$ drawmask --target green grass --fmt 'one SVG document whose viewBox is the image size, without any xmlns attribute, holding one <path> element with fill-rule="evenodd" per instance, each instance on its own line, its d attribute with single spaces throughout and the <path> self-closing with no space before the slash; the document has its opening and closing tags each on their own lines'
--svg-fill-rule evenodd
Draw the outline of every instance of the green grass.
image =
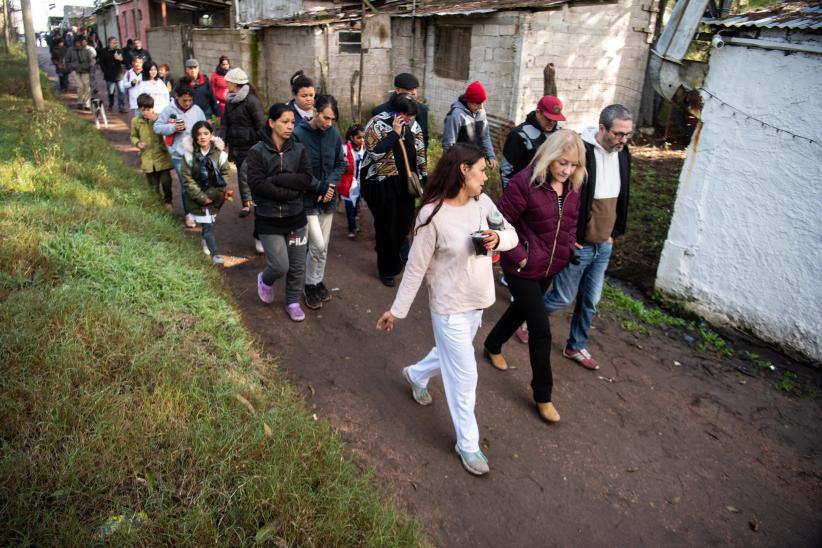
<svg viewBox="0 0 822 548">
<path fill-rule="evenodd" d="M 485 184 L 484 191 L 486 193 L 496 201 L 500 198 L 502 191 L 499 169 L 499 164 L 495 170 L 487 169 L 488 179 Z M 429 176 L 433 172 L 434 168 L 441 157 L 443 153 L 441 140 L 439 137 L 431 136 L 427 153 L 428 172 Z"/>
<path fill-rule="evenodd" d="M 369 476 L 360 472 L 328 424 L 313 420 L 302 401 L 277 372 L 276 363 L 261 355 L 222 286 L 220 275 L 204 258 L 195 239 L 187 237 L 146 188 L 142 176 L 128 168 L 92 126 L 74 117 L 50 98 L 47 113 L 32 113 L 27 93 L 24 61 L 18 56 L 0 56 L 4 69 L 0 76 L 0 255 L 0 360 L 4 367 L 0 380 L 0 521 L 0 543 L 31 545 L 90 545 L 106 540 L 119 544 L 246 545 L 258 540 L 288 546 L 413 546 L 424 542 L 419 525 L 379 496 Z"/>
</svg>

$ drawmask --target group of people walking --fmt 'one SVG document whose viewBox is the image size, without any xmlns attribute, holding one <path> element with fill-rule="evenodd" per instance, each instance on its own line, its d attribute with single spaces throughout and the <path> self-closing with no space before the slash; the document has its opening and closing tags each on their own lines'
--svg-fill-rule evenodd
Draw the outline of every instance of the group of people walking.
<svg viewBox="0 0 822 548">
<path fill-rule="evenodd" d="M 488 170 L 498 167 L 484 107 L 488 95 L 480 82 L 472 82 L 450 108 L 443 125 L 443 155 L 429 177 L 427 167 L 428 111 L 417 95 L 419 82 L 412 74 L 397 74 L 389 101 L 375 108 L 367 124 L 350 126 L 343 139 L 337 129 L 338 105 L 332 95 L 317 95 L 313 81 L 300 70 L 291 77 L 291 99 L 273 104 L 265 111 L 246 73 L 222 56 L 211 80 L 203 75 L 195 58 L 185 61 L 185 75 L 173 83 L 149 57 L 130 52 L 131 68 L 119 79 L 104 67 L 120 59 L 114 38 L 100 57 L 111 105 L 122 84 L 128 98 L 134 93 L 131 133 L 150 186 L 160 191 L 169 211 L 172 197 L 171 170 L 175 171 L 187 226 L 200 228 L 204 251 L 215 264 L 224 264 L 215 239 L 215 220 L 222 205 L 233 196 L 228 187 L 230 162 L 237 167 L 242 216 L 254 214 L 253 236 L 256 250 L 265 255 L 265 268 L 256 276 L 258 298 L 266 304 L 275 302 L 275 282 L 284 277 L 284 309 L 291 321 L 305 320 L 303 306 L 316 310 L 332 298 L 324 281 L 333 219 L 339 199 L 344 202 L 349 238 L 356 238 L 360 197 L 365 200 L 373 217 L 376 240 L 376 273 L 381 284 L 394 288 L 397 276 L 404 272 L 392 306 L 378 319 L 377 328 L 391 332 L 397 319 L 405 318 L 422 283 L 427 285 L 435 345 L 423 359 L 401 370 L 416 403 L 430 405 L 429 380 L 440 373 L 456 436 L 456 451 L 467 471 L 480 476 L 490 471 L 487 459 L 481 451 L 475 409 L 478 372 L 473 343 L 484 311 L 496 301 L 492 256 L 499 254 L 511 302 L 483 341 L 483 353 L 496 371 L 509 369 L 502 348 L 515 332 L 528 346 L 532 374 L 531 389 L 537 415 L 550 424 L 561 420 L 554 402 L 549 313 L 577 301 L 563 355 L 590 370 L 599 366 L 585 345 L 601 292 L 614 238 L 625 232 L 631 159 L 626 144 L 633 131 L 632 113 L 619 104 L 603 109 L 598 126 L 578 134 L 557 125 L 565 119 L 560 99 L 546 95 L 507 138 L 499 165 L 504 190 L 497 204 L 483 192 Z M 219 118 L 219 136 L 213 124 Z"/>
</svg>

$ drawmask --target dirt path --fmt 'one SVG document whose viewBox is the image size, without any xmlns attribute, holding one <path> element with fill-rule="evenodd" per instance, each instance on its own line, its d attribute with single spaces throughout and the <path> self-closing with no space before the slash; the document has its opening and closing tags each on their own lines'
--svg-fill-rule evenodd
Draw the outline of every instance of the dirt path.
<svg viewBox="0 0 822 548">
<path fill-rule="evenodd" d="M 570 312 L 552 318 L 555 401 L 563 422 L 549 427 L 537 418 L 530 399 L 527 347 L 513 340 L 503 350 L 515 369 L 499 373 L 480 358 L 477 413 L 483 445 L 493 470 L 487 478 L 474 478 L 463 471 L 454 452 L 453 432 L 439 379 L 432 382 L 433 405 L 424 409 L 412 401 L 399 369 L 425 355 L 433 341 L 425 294 L 419 294 L 409 318 L 400 322 L 391 336 L 375 333 L 375 318 L 390 305 L 395 291 L 379 284 L 376 275 L 373 231 L 367 210 L 362 213 L 362 232 L 354 242 L 345 238 L 343 213 L 335 218 L 326 279 L 334 299 L 301 324 L 290 323 L 282 308 L 283 282 L 277 282 L 275 305 L 263 305 L 256 296 L 255 277 L 264 264 L 251 245 L 252 218 L 240 219 L 236 200 L 222 212 L 217 227 L 219 249 L 228 257 L 223 276 L 248 326 L 269 354 L 282 356 L 282 368 L 321 418 L 330 421 L 365 467 L 373 467 L 378 485 L 421 519 L 436 546 L 742 545 L 759 546 L 810 546 L 822 543 L 822 407 L 817 399 L 787 397 L 759 378 L 747 378 L 734 369 L 694 351 L 677 331 L 654 330 L 641 339 L 602 317 L 596 320 L 589 349 L 604 365 L 598 373 L 586 371 L 560 356 Z M 103 132 L 131 165 L 137 165 L 122 118 L 113 113 L 111 127 Z M 507 304 L 507 291 L 499 286 L 497 303 L 485 313 L 476 348 Z M 192 231 L 192 246 L 199 248 L 196 232 Z"/>
</svg>

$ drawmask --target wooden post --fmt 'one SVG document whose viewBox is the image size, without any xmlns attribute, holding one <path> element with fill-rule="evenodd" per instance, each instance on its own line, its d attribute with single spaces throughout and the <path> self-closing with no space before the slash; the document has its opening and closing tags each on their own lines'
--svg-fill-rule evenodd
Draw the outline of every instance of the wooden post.
<svg viewBox="0 0 822 548">
<path fill-rule="evenodd" d="M 163 27 L 167 27 L 168 26 L 167 21 L 167 11 L 166 0 L 161 0 L 161 9 L 162 23 Z"/>
<path fill-rule="evenodd" d="M 356 122 L 362 122 L 362 85 L 364 77 L 364 45 L 363 40 L 365 32 L 365 21 L 366 5 L 363 1 L 361 11 L 360 38 L 359 76 L 357 99 L 357 103 Z"/>
<path fill-rule="evenodd" d="M 30 0 L 21 0 L 27 54 L 28 58 L 29 77 L 31 92 L 35 110 L 42 112 L 46 110 L 41 86 L 36 41 L 36 36 L 34 31 Z"/>
<path fill-rule="evenodd" d="M 553 63 L 548 63 L 544 69 L 544 90 L 543 95 L 557 96 L 556 77 L 556 72 L 555 67 Z"/>
</svg>

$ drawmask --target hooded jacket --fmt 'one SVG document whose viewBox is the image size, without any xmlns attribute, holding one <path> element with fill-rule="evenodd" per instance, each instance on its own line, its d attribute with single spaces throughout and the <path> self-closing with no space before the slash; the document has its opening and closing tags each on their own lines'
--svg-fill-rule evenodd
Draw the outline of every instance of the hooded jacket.
<svg viewBox="0 0 822 548">
<path fill-rule="evenodd" d="M 597 128 L 592 127 L 584 130 L 582 134 L 583 143 L 586 149 L 586 159 L 587 179 L 580 191 L 580 200 L 578 224 L 576 238 L 578 242 L 584 243 L 587 226 L 589 220 L 597 183 L 596 156 L 596 149 L 601 147 L 596 141 Z M 617 198 L 616 219 L 611 236 L 615 238 L 625 233 L 626 228 L 629 198 L 629 187 L 631 168 L 631 156 L 627 144 L 617 153 L 618 157 L 620 178 L 620 190 Z"/>
<path fill-rule="evenodd" d="M 179 106 L 175 97 L 169 104 L 159 115 L 153 126 L 155 133 L 165 136 L 174 136 L 172 144 L 167 145 L 169 152 L 173 159 L 182 159 L 184 155 L 185 151 L 182 144 L 183 138 L 190 135 L 191 129 L 196 122 L 206 120 L 204 113 L 197 105 L 193 104 L 187 110 L 183 111 Z M 184 120 L 186 125 L 186 130 L 179 133 L 175 131 L 175 124 L 176 120 Z"/>
<path fill-rule="evenodd" d="M 533 171 L 533 165 L 529 165 L 514 176 L 501 198 L 498 208 L 503 215 L 516 229 L 520 241 L 515 248 L 502 253 L 501 265 L 504 271 L 518 277 L 539 280 L 558 273 L 568 264 L 575 251 L 577 219 L 580 195 L 579 191 L 570 191 L 566 183 L 565 197 L 562 209 L 559 208 L 559 198 L 548 183 L 535 187 L 530 181 Z M 527 259 L 526 265 L 520 269 L 519 264 L 523 259 Z"/>
<path fill-rule="evenodd" d="M 444 122 L 442 137 L 442 144 L 443 152 L 447 151 L 452 145 L 458 142 L 475 144 L 484 149 L 487 159 L 496 159 L 495 153 L 491 142 L 485 107 L 481 108 L 478 112 L 472 114 L 461 95 L 458 100 L 452 104 Z"/>
<path fill-rule="evenodd" d="M 229 148 L 229 159 L 236 163 L 241 164 L 250 148 L 260 140 L 259 133 L 265 127 L 266 117 L 259 99 L 255 94 L 249 92 L 250 88 L 244 84 L 236 94 L 228 94 L 223 121 L 222 134 Z"/>
<path fill-rule="evenodd" d="M 211 119 L 212 116 L 219 116 L 220 112 L 219 107 L 209 80 L 204 74 L 200 73 L 194 81 L 192 86 L 193 94 L 194 104 L 200 107 L 207 119 Z"/>
<path fill-rule="evenodd" d="M 219 137 L 212 137 L 210 148 L 207 155 L 213 164 L 219 171 L 224 184 L 220 186 L 214 184 L 218 178 L 213 174 L 208 174 L 209 182 L 208 186 L 200 180 L 201 166 L 200 154 L 194 153 L 194 144 L 190 136 L 185 136 L 182 141 L 182 145 L 185 151 L 182 171 L 190 212 L 195 215 L 205 215 L 207 209 L 213 214 L 221 208 L 225 199 L 225 194 L 228 189 L 227 184 L 229 179 L 230 167 L 227 154 L 224 150 L 224 144 Z M 210 198 L 213 203 L 206 205 L 205 202 Z"/>
<path fill-rule="evenodd" d="M 269 132 L 262 130 L 259 133 L 259 142 L 250 149 L 242 167 L 256 207 L 254 215 L 275 218 L 289 218 L 302 214 L 304 217 L 305 207 L 303 201 L 304 195 L 316 196 L 317 180 L 313 178 L 310 159 L 304 146 L 292 138 L 284 142 L 281 150 L 278 150 Z"/>
<path fill-rule="evenodd" d="M 140 151 L 141 165 L 142 170 L 146 173 L 168 170 L 173 168 L 173 164 L 170 156 L 162 137 L 154 132 L 152 123 L 147 120 L 138 112 L 134 118 L 130 121 L 130 138 L 131 142 L 135 147 L 141 142 L 146 143 L 146 148 Z"/>
<path fill-rule="evenodd" d="M 294 128 L 293 135 L 307 149 L 311 163 L 313 176 L 316 181 L 317 192 L 315 196 L 306 195 L 304 201 L 307 214 L 326 213 L 333 212 L 335 208 L 338 194 L 336 191 L 333 197 L 328 203 L 317 202 L 317 198 L 325 194 L 331 184 L 337 186 L 347 167 L 347 160 L 342 152 L 342 140 L 335 126 L 325 131 L 315 130 L 307 123 L 301 123 Z"/>
<path fill-rule="evenodd" d="M 525 168 L 533 159 L 537 150 L 547 139 L 553 133 L 558 130 L 559 126 L 555 125 L 553 130 L 549 132 L 543 131 L 536 118 L 536 111 L 532 111 L 527 116 L 524 122 L 512 129 L 506 139 L 500 164 L 501 181 L 503 188 L 507 186 L 511 178 L 518 172 Z"/>
</svg>

